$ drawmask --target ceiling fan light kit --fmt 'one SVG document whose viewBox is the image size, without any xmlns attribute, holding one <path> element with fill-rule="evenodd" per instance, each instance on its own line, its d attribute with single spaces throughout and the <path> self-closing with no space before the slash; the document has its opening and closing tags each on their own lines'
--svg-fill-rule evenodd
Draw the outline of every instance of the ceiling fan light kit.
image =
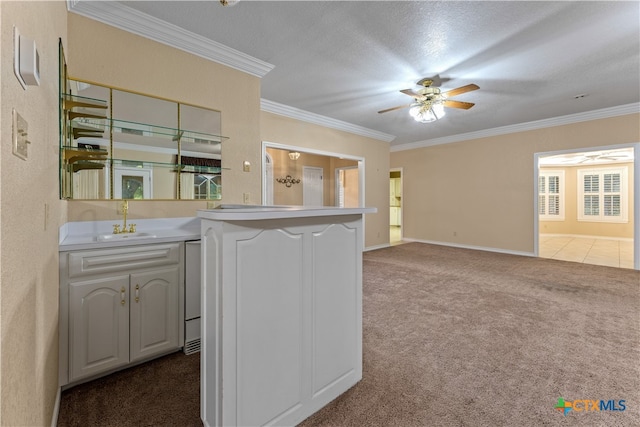
<svg viewBox="0 0 640 427">
<path fill-rule="evenodd" d="M 412 104 L 409 113 L 415 121 L 422 123 L 427 123 L 435 121 L 440 119 L 445 116 L 444 106 L 441 102 L 431 103 L 426 103 L 416 102 Z"/>
<path fill-rule="evenodd" d="M 469 109 L 475 105 L 473 103 L 450 100 L 447 98 L 460 94 L 479 89 L 477 85 L 473 84 L 469 84 L 443 93 L 440 88 L 432 86 L 433 80 L 429 78 L 423 78 L 416 84 L 424 86 L 416 91 L 409 89 L 400 90 L 400 92 L 414 98 L 414 102 L 410 104 L 391 108 L 379 111 L 378 113 L 383 113 L 408 107 L 410 116 L 419 123 L 429 123 L 440 119 L 445 116 L 445 107 L 452 108 Z"/>
</svg>

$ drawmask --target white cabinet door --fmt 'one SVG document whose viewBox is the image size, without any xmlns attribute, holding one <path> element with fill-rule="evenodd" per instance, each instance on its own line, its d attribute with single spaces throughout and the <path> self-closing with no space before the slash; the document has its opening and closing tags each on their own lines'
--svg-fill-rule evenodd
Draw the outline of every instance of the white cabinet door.
<svg viewBox="0 0 640 427">
<path fill-rule="evenodd" d="M 70 381 L 76 380 L 127 364 L 129 360 L 129 275 L 124 275 L 103 279 L 98 279 L 71 283 L 69 288 L 70 314 L 69 324 L 70 328 Z"/>
<path fill-rule="evenodd" d="M 178 297 L 179 271 L 178 266 L 166 269 L 148 272 L 131 274 L 130 287 L 131 291 L 130 318 L 130 358 L 131 362 L 179 348 L 178 337 Z"/>
</svg>

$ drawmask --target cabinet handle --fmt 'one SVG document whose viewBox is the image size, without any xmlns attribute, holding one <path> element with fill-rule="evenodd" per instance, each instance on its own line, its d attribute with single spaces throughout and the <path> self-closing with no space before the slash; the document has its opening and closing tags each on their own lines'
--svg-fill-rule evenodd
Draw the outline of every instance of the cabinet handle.
<svg viewBox="0 0 640 427">
<path fill-rule="evenodd" d="M 136 284 L 135 291 L 135 302 L 138 303 L 139 301 L 139 284 Z"/>
<path fill-rule="evenodd" d="M 121 289 L 121 305 L 125 306 L 125 288 L 124 285 Z"/>
</svg>

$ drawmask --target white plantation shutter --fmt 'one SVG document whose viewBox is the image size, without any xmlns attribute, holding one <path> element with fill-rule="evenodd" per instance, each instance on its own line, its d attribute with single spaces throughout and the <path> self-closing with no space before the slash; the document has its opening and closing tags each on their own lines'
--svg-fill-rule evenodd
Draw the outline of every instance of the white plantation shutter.
<svg viewBox="0 0 640 427">
<path fill-rule="evenodd" d="M 578 195 L 578 220 L 583 221 L 606 222 L 628 222 L 627 210 L 628 206 L 627 185 L 627 166 L 623 167 L 583 170 L 578 171 L 579 190 Z"/>
<path fill-rule="evenodd" d="M 556 220 L 560 221 L 564 220 L 564 171 L 558 170 L 539 170 L 538 185 L 539 192 L 538 199 L 538 212 L 541 220 Z"/>
<path fill-rule="evenodd" d="M 604 174 L 604 200 L 603 215 L 615 217 L 621 215 L 621 173 L 610 173 L 608 174 Z"/>
</svg>

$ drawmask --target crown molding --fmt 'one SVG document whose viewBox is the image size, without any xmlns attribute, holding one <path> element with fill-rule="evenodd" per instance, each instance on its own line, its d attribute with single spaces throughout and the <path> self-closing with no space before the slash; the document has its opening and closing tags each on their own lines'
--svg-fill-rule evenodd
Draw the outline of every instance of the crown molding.
<svg viewBox="0 0 640 427">
<path fill-rule="evenodd" d="M 356 125 L 299 109 L 264 99 L 261 99 L 261 110 L 267 112 L 295 119 L 346 132 L 387 142 L 393 141 L 395 136 Z"/>
<path fill-rule="evenodd" d="M 469 140 L 534 130 L 600 119 L 632 114 L 640 113 L 640 103 L 633 103 L 624 105 L 562 116 L 500 127 L 439 138 L 392 146 L 390 152 L 402 151 Z"/>
<path fill-rule="evenodd" d="M 67 10 L 72 12 L 123 30 L 155 41 L 255 76 L 261 78 L 274 68 L 275 66 L 214 41 L 126 6 L 118 2 L 110 1 L 67 0 Z"/>
</svg>

